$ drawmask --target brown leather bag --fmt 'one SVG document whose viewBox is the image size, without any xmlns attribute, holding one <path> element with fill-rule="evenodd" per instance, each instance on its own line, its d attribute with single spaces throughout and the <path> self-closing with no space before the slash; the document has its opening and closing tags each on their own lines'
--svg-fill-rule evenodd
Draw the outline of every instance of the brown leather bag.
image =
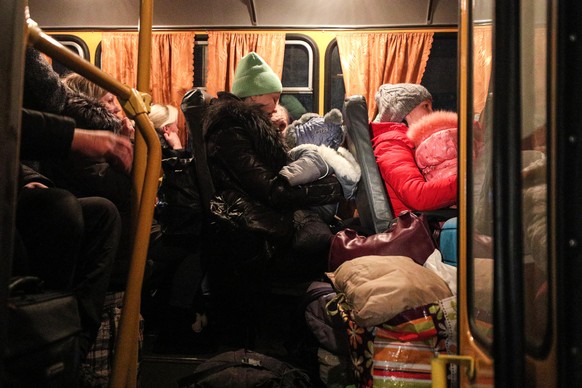
<svg viewBox="0 0 582 388">
<path fill-rule="evenodd" d="M 371 255 L 394 256 L 408 256 L 421 266 L 437 247 L 434 241 L 427 221 L 424 215 L 419 216 L 409 211 L 404 211 L 394 220 L 389 228 L 384 232 L 368 236 L 359 235 L 355 230 L 347 229 L 338 232 L 332 239 L 328 260 L 328 271 L 334 271 L 344 262 L 358 257 Z"/>
</svg>

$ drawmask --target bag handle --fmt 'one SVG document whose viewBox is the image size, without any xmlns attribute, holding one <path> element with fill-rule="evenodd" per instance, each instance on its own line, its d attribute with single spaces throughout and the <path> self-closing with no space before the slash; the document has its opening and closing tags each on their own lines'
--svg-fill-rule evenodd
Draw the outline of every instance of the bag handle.
<svg viewBox="0 0 582 388">
<path fill-rule="evenodd" d="M 9 294 L 16 293 L 38 293 L 42 291 L 44 287 L 44 282 L 40 278 L 33 276 L 18 276 L 10 279 L 9 290 Z"/>
</svg>

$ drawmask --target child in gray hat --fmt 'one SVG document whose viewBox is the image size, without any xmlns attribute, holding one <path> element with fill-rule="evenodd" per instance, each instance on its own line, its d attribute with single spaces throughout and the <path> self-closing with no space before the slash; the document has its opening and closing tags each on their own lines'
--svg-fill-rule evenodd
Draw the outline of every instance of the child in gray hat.
<svg viewBox="0 0 582 388">
<path fill-rule="evenodd" d="M 397 215 L 404 210 L 421 211 L 429 211 L 454 206 L 457 200 L 457 177 L 456 172 L 442 179 L 433 179 L 427 182 L 420 170 L 415 159 L 415 143 L 407 137 L 408 127 L 416 123 L 424 117 L 432 112 L 432 97 L 426 88 L 421 85 L 413 84 L 386 84 L 381 86 L 376 94 L 376 100 L 378 108 L 378 114 L 376 118 L 371 124 L 373 150 L 389 196 L 394 215 Z"/>
</svg>

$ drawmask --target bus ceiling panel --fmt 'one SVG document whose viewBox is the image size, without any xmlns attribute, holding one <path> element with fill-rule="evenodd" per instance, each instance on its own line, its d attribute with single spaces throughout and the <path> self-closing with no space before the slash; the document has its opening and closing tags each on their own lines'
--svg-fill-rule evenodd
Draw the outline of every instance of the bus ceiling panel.
<svg viewBox="0 0 582 388">
<path fill-rule="evenodd" d="M 453 26 L 458 24 L 458 0 L 367 0 L 363 1 L 345 0 L 276 0 L 154 0 L 154 28 L 307 28 L 366 28 L 398 26 Z M 139 13 L 139 2 L 132 0 L 100 0 L 98 6 L 91 0 L 29 0 L 31 16 L 43 29 L 110 28 L 137 28 Z"/>
</svg>

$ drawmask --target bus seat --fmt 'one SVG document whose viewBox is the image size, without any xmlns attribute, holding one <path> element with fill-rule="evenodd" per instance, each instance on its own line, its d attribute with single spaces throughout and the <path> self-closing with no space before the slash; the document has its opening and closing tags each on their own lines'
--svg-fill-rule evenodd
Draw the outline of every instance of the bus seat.
<svg viewBox="0 0 582 388">
<path fill-rule="evenodd" d="M 367 105 L 364 95 L 355 95 L 344 99 L 343 115 L 347 131 L 346 141 L 349 150 L 361 166 L 361 176 L 356 195 L 356 205 L 362 227 L 372 234 L 383 232 L 389 227 L 391 221 L 394 217 L 384 183 L 374 156 L 370 137 Z"/>
<path fill-rule="evenodd" d="M 180 107 L 185 116 L 191 145 L 196 165 L 196 172 L 199 185 L 200 196 L 204 211 L 208 213 L 210 208 L 210 200 L 214 194 L 214 188 L 212 178 L 206 160 L 206 150 L 202 126 L 202 121 L 205 110 L 213 96 L 198 88 L 194 88 L 185 93 L 181 103 Z"/>
</svg>

